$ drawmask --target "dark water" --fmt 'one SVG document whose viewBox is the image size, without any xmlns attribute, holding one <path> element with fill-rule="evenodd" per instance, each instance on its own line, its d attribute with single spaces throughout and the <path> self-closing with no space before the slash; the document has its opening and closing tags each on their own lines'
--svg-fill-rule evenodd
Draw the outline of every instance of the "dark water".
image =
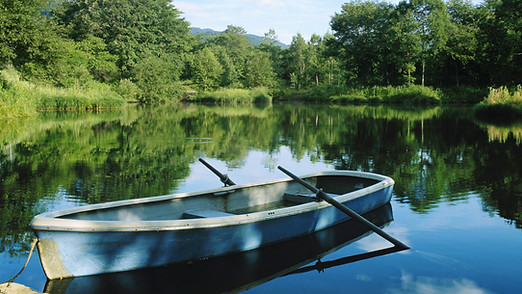
<svg viewBox="0 0 522 294">
<path fill-rule="evenodd" d="M 358 255 L 389 247 L 387 241 L 352 224 L 274 247 L 210 261 L 130 273 L 84 278 L 47 283 L 36 253 L 25 270 L 15 281 L 39 291 L 78 293 L 107 292 L 115 293 L 245 291 L 252 293 L 522 293 L 522 125 L 490 126 L 474 120 L 469 109 L 401 109 L 376 107 L 283 105 L 222 107 L 197 105 L 148 107 L 97 113 L 43 113 L 28 122 L 0 127 L 0 284 L 15 275 L 25 262 L 33 236 L 27 225 L 35 214 L 50 210 L 86 204 L 218 187 L 222 183 L 196 160 L 203 157 L 239 184 L 286 177 L 276 168 L 279 164 L 300 175 L 322 170 L 351 169 L 387 174 L 396 180 L 395 191 L 389 211 L 375 215 L 387 232 L 409 245 L 412 249 L 359 260 Z M 313 267 L 320 257 L 319 270 Z"/>
</svg>

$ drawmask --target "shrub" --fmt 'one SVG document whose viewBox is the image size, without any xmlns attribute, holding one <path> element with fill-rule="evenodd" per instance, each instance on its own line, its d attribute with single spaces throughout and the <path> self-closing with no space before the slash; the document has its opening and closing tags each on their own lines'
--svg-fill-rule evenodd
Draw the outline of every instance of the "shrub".
<svg viewBox="0 0 522 294">
<path fill-rule="evenodd" d="M 518 85 L 514 90 L 510 90 L 506 87 L 501 87 L 496 89 L 494 88 L 490 88 L 489 94 L 484 101 L 484 103 L 491 104 L 509 104 L 518 105 L 522 106 L 522 86 Z"/>
<path fill-rule="evenodd" d="M 488 123 L 501 124 L 510 124 L 516 121 L 522 120 L 522 87 L 518 85 L 515 89 L 510 90 L 506 87 L 502 87 L 497 89 L 491 88 L 488 97 L 474 107 L 474 113 L 477 118 Z"/>
<path fill-rule="evenodd" d="M 210 92 L 202 92 L 195 95 L 186 97 L 186 101 L 199 102 L 226 103 L 264 103 L 271 102 L 272 98 L 269 94 L 268 89 L 263 87 L 257 87 L 259 88 L 247 89 L 222 89 Z"/>
<path fill-rule="evenodd" d="M 127 101 L 137 101 L 140 94 L 140 90 L 138 86 L 128 79 L 121 79 L 119 83 L 115 90 L 121 97 Z"/>
<path fill-rule="evenodd" d="M 424 105 L 437 104 L 441 103 L 441 100 L 439 92 L 429 87 L 416 85 L 411 86 L 397 87 L 390 90 L 388 96 L 384 96 L 383 99 L 386 102 L 396 103 L 400 103 L 412 105 Z"/>
<path fill-rule="evenodd" d="M 362 96 L 363 95 L 349 94 L 341 94 L 343 95 L 339 95 L 331 96 L 330 99 L 332 102 L 342 104 L 357 104 L 366 103 L 367 101 L 366 97 Z"/>
</svg>

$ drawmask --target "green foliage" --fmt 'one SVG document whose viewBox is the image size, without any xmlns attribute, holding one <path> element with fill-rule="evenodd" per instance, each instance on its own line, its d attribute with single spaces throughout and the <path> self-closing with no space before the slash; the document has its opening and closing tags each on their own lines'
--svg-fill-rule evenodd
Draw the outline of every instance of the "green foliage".
<svg viewBox="0 0 522 294">
<path fill-rule="evenodd" d="M 429 87 L 416 85 L 411 86 L 399 87 L 392 90 L 388 92 L 387 96 L 383 98 L 386 101 L 393 103 L 399 103 L 417 105 L 425 105 L 438 104 L 441 102 L 440 93 L 437 91 Z"/>
<path fill-rule="evenodd" d="M 128 79 L 123 79 L 119 81 L 118 85 L 115 89 L 116 92 L 127 101 L 137 101 L 140 96 L 140 91 L 139 87 L 130 80 Z"/>
<path fill-rule="evenodd" d="M 94 81 L 88 82 L 81 86 L 77 86 L 66 88 L 47 85 L 39 85 L 20 80 L 18 72 L 12 68 L 6 70 L 0 71 L 0 80 L 9 87 L 0 88 L 0 98 L 2 102 L 0 105 L 0 120 L 8 120 L 12 118 L 18 118 L 27 117 L 35 114 L 37 110 L 48 109 L 95 109 L 115 107 L 122 107 L 125 103 L 121 96 L 114 92 L 109 85 Z"/>
<path fill-rule="evenodd" d="M 125 101 L 107 85 L 96 82 L 92 82 L 81 88 L 67 88 L 69 89 L 47 87 L 38 89 L 38 98 L 37 109 L 43 109 L 62 110 L 73 109 L 77 110 L 80 109 L 89 110 L 96 109 L 120 107 L 124 106 Z"/>
<path fill-rule="evenodd" d="M 191 97 L 187 97 L 186 101 L 199 102 L 226 103 L 269 103 L 272 99 L 267 88 L 263 87 L 256 87 L 258 88 L 246 89 L 221 89 L 211 92 L 203 92 Z"/>
<path fill-rule="evenodd" d="M 494 88 L 490 88 L 489 94 L 484 101 L 484 103 L 489 104 L 510 104 L 518 106 L 522 106 L 522 86 L 519 85 L 515 88 L 511 90 L 506 87 Z"/>
<path fill-rule="evenodd" d="M 268 53 L 257 51 L 253 51 L 250 57 L 246 63 L 246 68 L 244 85 L 249 88 L 264 87 L 271 87 L 275 84 L 273 69 L 269 57 Z"/>
<path fill-rule="evenodd" d="M 180 74 L 177 72 L 178 67 L 170 61 L 169 55 L 163 55 L 159 56 L 151 54 L 137 63 L 133 69 L 133 75 L 135 80 L 135 84 L 139 87 L 140 91 L 138 97 L 138 101 L 145 103 L 158 102 L 177 99 L 179 95 L 177 82 L 173 77 Z"/>
<path fill-rule="evenodd" d="M 519 12 L 522 11 L 522 2 L 515 0 L 485 0 L 483 6 L 478 8 L 478 27 L 477 38 L 480 45 L 477 59 L 479 59 L 478 65 L 480 68 L 480 73 L 481 81 L 488 86 L 497 85 L 495 86 L 505 85 L 512 86 L 522 84 L 522 42 L 522 19 Z"/>
<path fill-rule="evenodd" d="M 442 103 L 451 103 L 468 104 L 473 105 L 480 102 L 487 96 L 488 92 L 487 88 L 480 88 L 468 86 L 458 86 L 460 87 L 443 88 L 442 91 L 443 92 L 442 99 Z"/>
<path fill-rule="evenodd" d="M 397 4 L 362 0 L 354 0 L 343 4 L 340 11 L 333 16 L 330 23 L 333 32 L 322 37 L 314 34 L 307 40 L 297 33 L 288 49 L 279 48 L 275 30 L 269 30 L 261 44 L 252 46 L 243 28 L 231 25 L 221 34 L 198 40 L 188 34 L 190 26 L 169 0 L 60 1 L 30 0 L 26 1 L 6 0 L 0 3 L 0 69 L 13 65 L 22 78 L 41 88 L 50 87 L 56 93 L 42 94 L 48 101 L 40 104 L 64 108 L 68 100 L 72 106 L 91 107 L 97 103 L 74 101 L 79 93 L 101 83 L 107 85 L 116 92 L 127 100 L 145 103 L 179 100 L 186 88 L 185 83 L 204 92 L 225 89 L 269 88 L 274 97 L 318 101 L 333 101 L 337 103 L 406 103 L 410 104 L 453 103 L 478 103 L 485 95 L 483 90 L 490 86 L 522 84 L 522 35 L 520 14 L 521 2 L 513 0 L 488 0 L 476 7 L 468 0 L 423 0 L 401 1 Z M 25 90 L 0 79 L 4 100 L 14 101 L 25 96 Z M 414 84 L 436 86 L 444 89 L 444 95 L 429 88 L 419 87 Z M 34 96 L 29 89 L 29 98 Z M 14 102 L 9 105 L 24 105 Z"/>
<path fill-rule="evenodd" d="M 47 43 L 46 37 L 53 35 L 46 31 L 46 21 L 39 13 L 39 8 L 43 6 L 44 0 L 2 0 L 0 3 L 0 68 L 8 64 L 12 64 L 18 66 L 39 56 L 41 50 L 45 50 Z"/>
<path fill-rule="evenodd" d="M 474 113 L 476 117 L 485 122 L 504 125 L 507 124 L 512 124 L 513 122 L 522 121 L 522 86 L 518 86 L 511 90 L 506 87 L 495 88 L 491 88 L 488 96 L 484 100 L 484 101 L 474 106 Z"/>
<path fill-rule="evenodd" d="M 358 104 L 363 103 L 372 104 L 387 103 L 413 105 L 427 105 L 440 104 L 442 95 L 440 91 L 435 90 L 429 87 L 416 85 L 410 86 L 400 86 L 396 87 L 390 86 L 358 87 L 334 87 L 330 86 L 322 87 L 316 87 L 312 89 L 300 91 L 293 95 L 293 100 L 305 100 L 319 102 L 329 102 L 343 104 Z"/>
<path fill-rule="evenodd" d="M 195 57 L 192 62 L 192 80 L 204 91 L 217 87 L 219 82 L 220 76 L 223 72 L 223 68 L 216 57 L 213 53 L 210 48 L 206 47 L 197 53 Z"/>
<path fill-rule="evenodd" d="M 389 19 L 388 14 L 391 12 L 390 5 L 383 2 L 363 1 L 353 1 L 343 4 L 341 13 L 336 13 L 332 18 L 331 27 L 334 32 L 337 53 L 341 58 L 342 62 L 347 70 L 352 73 L 355 78 L 354 82 L 362 85 L 377 84 L 382 84 L 382 80 L 385 76 L 380 72 L 384 58 L 387 54 L 386 39 L 384 38 L 388 35 L 389 26 Z"/>
<path fill-rule="evenodd" d="M 145 102 L 160 101 L 171 99 L 175 91 L 173 82 L 178 81 L 184 66 L 184 58 L 190 47 L 192 39 L 188 34 L 189 30 L 187 21 L 180 17 L 180 12 L 172 6 L 168 0 L 140 0 L 136 1 L 122 0 L 108 1 L 87 0 L 83 1 L 65 1 L 61 7 L 54 12 L 57 22 L 65 28 L 69 37 L 77 41 L 86 42 L 94 37 L 103 40 L 108 52 L 98 51 L 106 60 L 93 65 L 97 70 L 93 71 L 96 78 L 116 79 L 112 66 L 114 56 L 116 66 L 122 77 L 130 79 L 142 90 L 140 100 Z M 88 44 L 87 48 L 96 48 L 97 42 Z M 145 63 L 152 63 L 152 66 Z"/>
</svg>

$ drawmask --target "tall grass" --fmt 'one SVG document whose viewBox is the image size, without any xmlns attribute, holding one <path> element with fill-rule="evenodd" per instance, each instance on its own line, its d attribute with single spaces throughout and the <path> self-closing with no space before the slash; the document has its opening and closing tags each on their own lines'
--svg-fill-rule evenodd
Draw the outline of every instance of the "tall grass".
<svg viewBox="0 0 522 294">
<path fill-rule="evenodd" d="M 120 95 L 115 92 L 107 85 L 95 82 L 91 82 L 87 87 L 60 88 L 45 86 L 39 88 L 39 94 L 37 100 L 37 108 L 40 109 L 64 110 L 69 109 L 95 109 L 119 107 L 123 106 L 125 102 Z"/>
<path fill-rule="evenodd" d="M 491 123 L 504 125 L 513 123 L 513 122 L 522 120 L 522 86 L 518 86 L 511 90 L 506 87 L 495 88 L 491 88 L 487 97 L 480 103 L 474 107 L 474 112 L 476 117 L 483 121 Z"/>
<path fill-rule="evenodd" d="M 491 104 L 509 104 L 517 106 L 522 106 L 522 86 L 520 85 L 515 88 L 511 90 L 506 87 L 494 88 L 490 88 L 489 94 L 484 101 L 484 103 Z"/>
<path fill-rule="evenodd" d="M 17 86 L 20 82 L 19 76 L 14 69 L 7 69 L 9 70 L 0 71 L 0 121 L 7 122 L 12 122 L 18 119 L 31 116 L 36 114 L 36 108 L 31 98 L 31 90 L 24 87 L 21 89 L 17 89 Z"/>
<path fill-rule="evenodd" d="M 93 81 L 81 86 L 75 86 L 68 88 L 61 88 L 48 85 L 35 84 L 21 79 L 18 73 L 14 68 L 11 67 L 0 71 L 0 119 L 5 120 L 9 120 L 18 117 L 26 117 L 34 114 L 39 110 L 90 109 L 95 109 L 117 107 L 122 107 L 126 102 L 108 85 Z"/>
<path fill-rule="evenodd" d="M 186 96 L 184 101 L 191 102 L 201 102 L 220 103 L 224 104 L 229 103 L 267 103 L 271 102 L 272 98 L 269 93 L 268 89 L 264 87 L 257 87 L 259 88 L 247 89 L 232 89 L 228 88 L 224 89 L 220 89 L 212 92 L 202 92 L 195 95 Z"/>
<path fill-rule="evenodd" d="M 441 103 L 441 92 L 430 87 L 415 85 L 411 86 L 385 86 L 363 87 L 338 87 L 322 86 L 316 87 L 295 93 L 288 99 L 293 100 L 302 100 L 320 102 L 329 102 L 343 104 L 355 104 L 366 103 L 373 104 L 386 103 L 395 104 L 418 105 L 432 105 Z"/>
</svg>

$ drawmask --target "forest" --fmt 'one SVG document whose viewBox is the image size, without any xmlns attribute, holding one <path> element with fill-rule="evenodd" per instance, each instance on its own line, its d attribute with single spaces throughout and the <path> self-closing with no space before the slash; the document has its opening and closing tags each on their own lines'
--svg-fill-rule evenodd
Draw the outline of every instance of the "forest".
<svg viewBox="0 0 522 294">
<path fill-rule="evenodd" d="M 203 101 L 228 97 L 247 96 L 256 101 L 293 97 L 302 99 L 323 97 L 331 101 L 352 102 L 374 97 L 372 101 L 382 101 L 382 95 L 392 102 L 400 102 L 404 92 L 425 93 L 439 102 L 478 103 L 486 97 L 490 88 L 520 104 L 522 77 L 522 2 L 518 0 L 485 0 L 478 6 L 467 0 L 410 0 L 392 4 L 385 2 L 353 0 L 343 4 L 330 20 L 331 33 L 321 36 L 315 34 L 307 41 L 298 33 L 286 50 L 277 45 L 277 32 L 269 28 L 261 44 L 255 46 L 250 44 L 242 27 L 230 24 L 223 34 L 207 37 L 189 34 L 190 24 L 169 0 L 1 0 L 0 6 L 0 116 L 13 116 L 20 108 L 29 113 L 34 109 L 90 108 L 120 106 L 128 102 L 150 103 L 168 101 Z"/>
</svg>

